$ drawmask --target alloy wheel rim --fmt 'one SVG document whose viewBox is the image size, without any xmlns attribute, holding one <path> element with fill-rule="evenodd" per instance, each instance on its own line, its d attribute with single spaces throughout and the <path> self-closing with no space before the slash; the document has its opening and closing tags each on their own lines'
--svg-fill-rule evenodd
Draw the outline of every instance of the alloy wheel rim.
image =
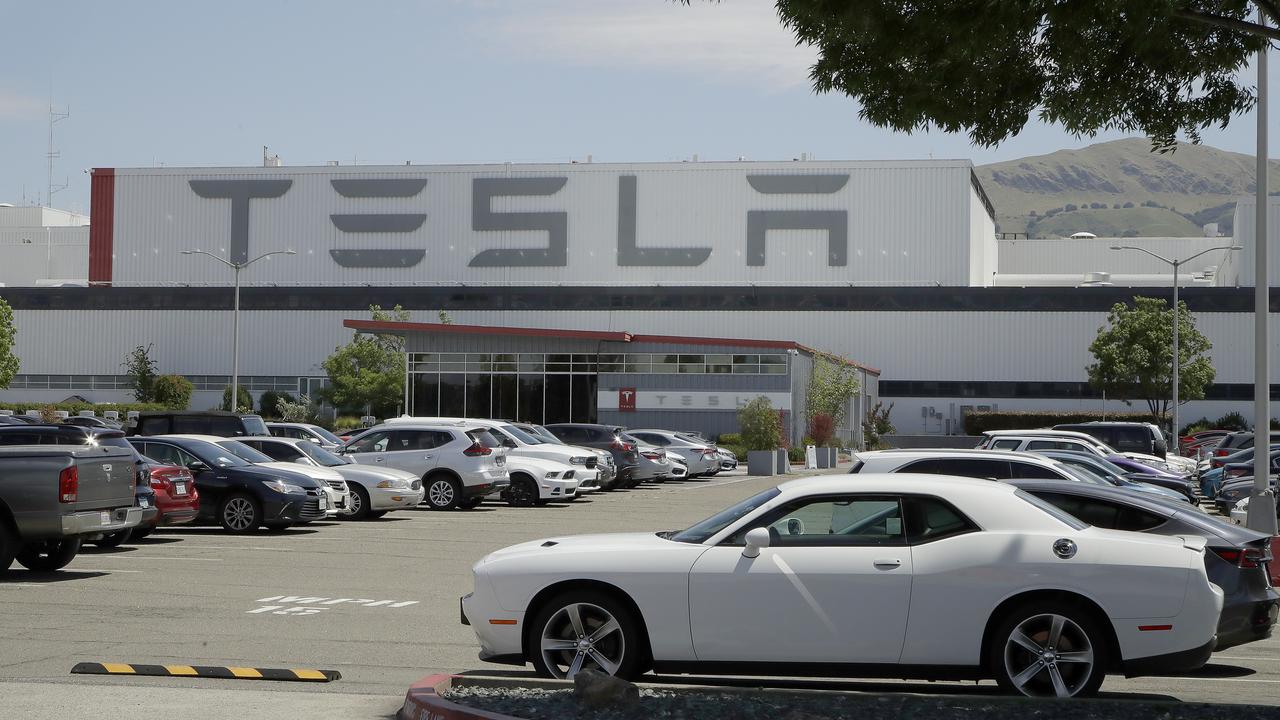
<svg viewBox="0 0 1280 720">
<path fill-rule="evenodd" d="M 454 491 L 451 483 L 444 480 L 440 480 L 433 483 L 429 490 L 429 494 L 432 504 L 439 506 L 445 506 L 451 503 L 454 497 Z"/>
<path fill-rule="evenodd" d="M 1082 690 L 1093 674 L 1095 658 L 1090 638 L 1077 623 L 1063 615 L 1048 613 L 1033 616 L 1020 622 L 1007 639 L 1004 651 L 1005 672 L 1017 691 L 1028 696 L 1073 697 Z"/>
<path fill-rule="evenodd" d="M 224 512 L 224 518 L 228 526 L 236 530 L 243 530 L 248 528 L 253 519 L 253 509 L 251 504 L 244 498 L 233 498 L 228 502 Z"/>
<path fill-rule="evenodd" d="M 551 616 L 541 631 L 540 648 L 545 665 L 556 678 L 571 679 L 581 670 L 590 665 L 610 676 L 617 673 L 625 657 L 626 649 L 625 637 L 620 624 L 612 614 L 600 606 L 588 603 L 573 603 L 563 607 Z"/>
<path fill-rule="evenodd" d="M 351 492 L 349 500 L 350 514 L 354 515 L 360 512 L 363 504 L 359 492 Z"/>
<path fill-rule="evenodd" d="M 532 489 L 530 482 L 522 481 L 512 486 L 511 492 L 517 505 L 526 504 L 530 504 L 535 498 L 535 493 Z"/>
</svg>

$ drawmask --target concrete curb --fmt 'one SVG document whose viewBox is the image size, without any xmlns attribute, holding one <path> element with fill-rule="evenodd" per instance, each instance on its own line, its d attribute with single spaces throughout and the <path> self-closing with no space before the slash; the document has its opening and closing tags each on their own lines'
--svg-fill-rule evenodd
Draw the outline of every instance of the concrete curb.
<svg viewBox="0 0 1280 720">
<path fill-rule="evenodd" d="M 460 675 L 438 674 L 425 677 L 411 685 L 406 694 L 404 702 L 397 716 L 398 720 L 522 720 L 513 716 L 492 713 L 460 705 L 445 699 L 442 695 L 457 682 L 466 681 Z"/>
</svg>

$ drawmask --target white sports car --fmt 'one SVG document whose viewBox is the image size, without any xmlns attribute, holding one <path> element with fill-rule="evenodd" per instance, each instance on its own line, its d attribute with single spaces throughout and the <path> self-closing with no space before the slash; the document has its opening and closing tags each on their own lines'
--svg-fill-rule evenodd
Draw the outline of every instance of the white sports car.
<svg viewBox="0 0 1280 720">
<path fill-rule="evenodd" d="M 525 543 L 491 553 L 474 566 L 474 592 L 462 599 L 462 620 L 476 631 L 483 660 L 522 665 L 529 661 L 544 676 L 571 677 L 586 666 L 628 678 L 646 672 L 884 677 L 943 679 L 994 677 L 1006 690 L 1030 695 L 1077 696 L 1095 693 L 1108 671 L 1134 675 L 1199 668 L 1212 653 L 1224 593 L 1206 579 L 1202 537 L 1172 538 L 1092 528 L 1006 483 L 936 476 L 872 474 L 799 479 L 755 495 L 683 531 L 562 537 Z"/>
</svg>

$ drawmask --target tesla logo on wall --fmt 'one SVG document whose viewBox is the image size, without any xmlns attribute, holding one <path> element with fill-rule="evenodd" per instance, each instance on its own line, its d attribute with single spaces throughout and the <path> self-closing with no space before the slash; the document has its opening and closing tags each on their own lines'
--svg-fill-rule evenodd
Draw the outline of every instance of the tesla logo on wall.
<svg viewBox="0 0 1280 720">
<path fill-rule="evenodd" d="M 618 392 L 618 407 L 619 411 L 632 412 L 636 410 L 636 388 L 620 388 Z"/>
</svg>

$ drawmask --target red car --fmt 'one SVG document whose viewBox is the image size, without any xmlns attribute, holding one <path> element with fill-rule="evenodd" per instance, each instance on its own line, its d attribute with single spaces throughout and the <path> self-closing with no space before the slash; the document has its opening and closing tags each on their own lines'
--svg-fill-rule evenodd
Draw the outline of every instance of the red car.
<svg viewBox="0 0 1280 720">
<path fill-rule="evenodd" d="M 147 536 L 158 527 L 189 523 L 197 516 L 199 508 L 199 497 L 192 474 L 187 468 L 163 464 L 144 456 L 139 456 L 138 472 L 140 481 L 145 478 L 155 493 L 155 503 L 159 513 L 149 522 L 145 522 L 132 530 L 131 539 L 139 539 Z"/>
</svg>

